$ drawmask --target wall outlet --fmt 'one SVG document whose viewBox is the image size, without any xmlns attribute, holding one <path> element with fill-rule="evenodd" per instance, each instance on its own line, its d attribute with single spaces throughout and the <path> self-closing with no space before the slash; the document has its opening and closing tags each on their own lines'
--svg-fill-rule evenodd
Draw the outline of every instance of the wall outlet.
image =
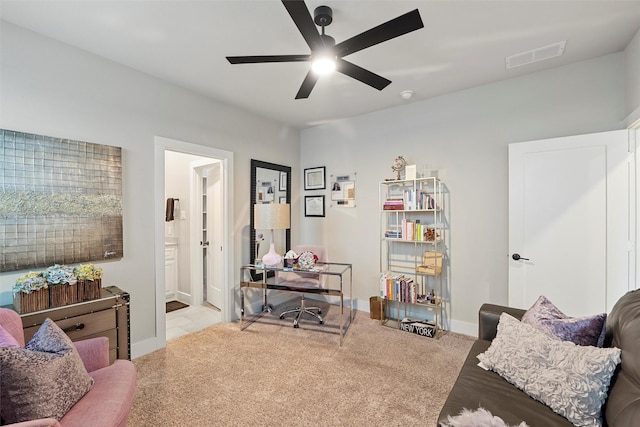
<svg viewBox="0 0 640 427">
<path fill-rule="evenodd" d="M 187 216 L 186 211 L 182 210 L 180 212 L 180 219 L 182 220 L 186 220 L 187 218 Z"/>
</svg>

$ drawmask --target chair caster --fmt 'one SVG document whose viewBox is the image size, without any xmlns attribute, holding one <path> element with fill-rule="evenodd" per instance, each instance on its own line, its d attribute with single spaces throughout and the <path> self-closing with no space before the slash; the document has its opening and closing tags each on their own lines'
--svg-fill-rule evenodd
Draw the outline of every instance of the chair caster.
<svg viewBox="0 0 640 427">
<path fill-rule="evenodd" d="M 320 323 L 321 325 L 325 323 L 323 321 L 319 321 L 319 325 Z"/>
<path fill-rule="evenodd" d="M 295 328 L 299 328 L 299 325 L 298 324 L 294 324 L 293 327 Z"/>
<path fill-rule="evenodd" d="M 279 317 L 281 320 L 284 319 L 284 315 L 280 315 L 280 317 Z"/>
<path fill-rule="evenodd" d="M 322 312 L 319 308 L 318 310 L 318 314 L 322 314 Z"/>
</svg>

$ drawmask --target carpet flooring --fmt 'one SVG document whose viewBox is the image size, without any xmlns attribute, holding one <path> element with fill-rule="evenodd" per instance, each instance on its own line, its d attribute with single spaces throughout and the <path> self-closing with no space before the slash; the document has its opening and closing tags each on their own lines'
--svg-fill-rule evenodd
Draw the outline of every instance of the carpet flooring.
<svg viewBox="0 0 640 427">
<path fill-rule="evenodd" d="M 170 341 L 165 348 L 134 360 L 138 374 L 136 394 L 128 426 L 276 426 L 289 424 L 324 426 L 435 426 L 438 414 L 457 376 L 474 338 L 447 332 L 438 340 L 423 337 L 384 326 L 364 312 L 356 312 L 355 319 L 347 332 L 343 346 L 339 347 L 339 307 L 324 303 L 314 304 L 322 306 L 326 324 L 320 325 L 310 319 L 301 321 L 299 329 L 292 328 L 292 319 L 279 320 L 279 313 L 296 305 L 297 299 L 274 308 L 274 313 L 266 314 L 241 332 L 238 323 L 223 323 Z"/>
<path fill-rule="evenodd" d="M 179 301 L 168 301 L 170 302 L 166 302 L 166 313 L 172 312 L 183 308 L 189 307 L 190 306 L 186 304 Z"/>
</svg>

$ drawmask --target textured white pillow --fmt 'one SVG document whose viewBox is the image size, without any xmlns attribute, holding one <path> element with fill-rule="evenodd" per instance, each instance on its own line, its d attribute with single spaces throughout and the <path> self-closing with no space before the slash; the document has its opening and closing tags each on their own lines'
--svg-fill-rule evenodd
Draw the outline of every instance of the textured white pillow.
<svg viewBox="0 0 640 427">
<path fill-rule="evenodd" d="M 496 337 L 487 351 L 477 356 L 481 367 L 494 371 L 533 398 L 545 404 L 577 426 L 602 426 L 601 408 L 605 401 L 611 378 L 621 357 L 621 350 L 616 348 L 600 348 L 588 346 L 578 346 L 571 342 L 558 340 L 547 336 L 530 325 L 522 323 L 506 313 L 501 314 Z"/>
</svg>

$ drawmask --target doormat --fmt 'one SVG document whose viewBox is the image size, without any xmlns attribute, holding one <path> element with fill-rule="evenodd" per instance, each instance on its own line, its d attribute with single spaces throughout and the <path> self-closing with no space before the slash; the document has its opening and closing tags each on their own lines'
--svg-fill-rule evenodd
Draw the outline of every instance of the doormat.
<svg viewBox="0 0 640 427">
<path fill-rule="evenodd" d="M 186 304 L 179 301 L 168 301 L 170 302 L 166 302 L 166 313 L 167 313 L 181 309 L 190 306 Z"/>
</svg>

